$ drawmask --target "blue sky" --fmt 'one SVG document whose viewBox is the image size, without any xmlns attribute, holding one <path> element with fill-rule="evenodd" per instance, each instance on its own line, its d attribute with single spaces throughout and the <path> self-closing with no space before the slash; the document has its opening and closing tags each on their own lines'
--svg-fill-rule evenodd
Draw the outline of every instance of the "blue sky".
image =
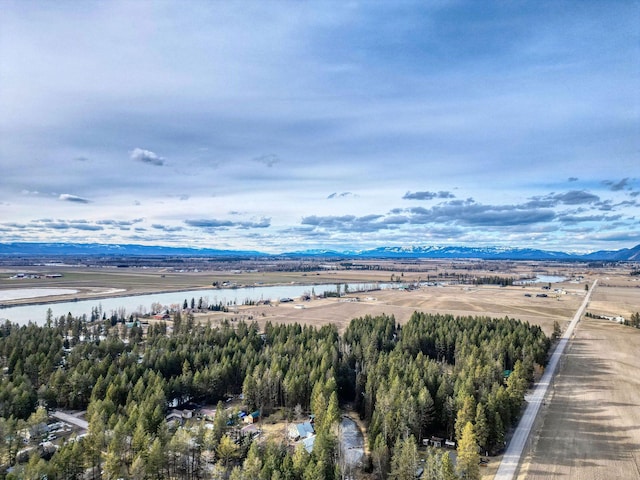
<svg viewBox="0 0 640 480">
<path fill-rule="evenodd" d="M 390 2 L 147 2 L 45 2 L 0 0 L 0 241 L 62 241 L 151 244 L 259 250 L 277 252 L 314 248 L 352 249 L 391 245 L 497 245 L 576 251 L 625 248 L 640 243 L 640 5 L 639 1 L 511 2 L 440 1 Z"/>
</svg>

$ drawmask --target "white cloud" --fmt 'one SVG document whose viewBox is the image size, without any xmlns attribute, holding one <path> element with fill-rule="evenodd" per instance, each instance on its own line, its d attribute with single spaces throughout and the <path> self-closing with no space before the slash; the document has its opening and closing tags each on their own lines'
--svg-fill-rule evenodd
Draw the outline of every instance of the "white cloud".
<svg viewBox="0 0 640 480">
<path fill-rule="evenodd" d="M 90 203 L 90 200 L 89 200 L 85 198 L 74 195 L 68 194 L 60 194 L 58 198 L 59 200 L 68 202 L 77 203 Z"/>
<path fill-rule="evenodd" d="M 163 166 L 166 160 L 155 153 L 151 151 L 139 148 L 134 148 L 130 153 L 130 159 L 157 166 Z"/>
</svg>

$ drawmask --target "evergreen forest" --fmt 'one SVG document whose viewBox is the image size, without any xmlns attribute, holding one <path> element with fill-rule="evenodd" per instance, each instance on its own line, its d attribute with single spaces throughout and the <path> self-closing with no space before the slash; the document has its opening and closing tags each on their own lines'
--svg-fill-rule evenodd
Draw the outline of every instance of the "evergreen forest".
<svg viewBox="0 0 640 480">
<path fill-rule="evenodd" d="M 417 312 L 402 326 L 391 316 L 355 318 L 342 334 L 333 326 L 275 325 L 267 322 L 261 332 L 256 323 L 226 321 L 217 326 L 199 324 L 191 314 L 146 326 L 123 318 L 48 318 L 45 326 L 0 324 L 0 478 L 54 479 L 247 479 L 282 480 L 341 479 L 354 474 L 345 466 L 340 447 L 340 416 L 347 409 L 365 424 L 368 449 L 356 478 L 415 478 L 419 451 L 427 457 L 428 479 L 478 478 L 478 452 L 493 454 L 504 448 L 506 432 L 517 420 L 536 365 L 545 365 L 550 343 L 540 328 L 511 318 L 461 317 Z M 240 435 L 235 415 L 217 415 L 211 423 L 194 418 L 178 426 L 166 419 L 170 409 L 188 404 L 217 405 L 216 412 L 223 412 L 226 399 L 241 398 L 249 412 L 257 411 L 264 420 L 313 418 L 316 435 L 312 453 L 285 438 Z M 52 422 L 48 413 L 57 410 L 86 410 L 87 434 L 60 442 L 55 451 L 41 448 L 47 435 L 42 426 Z M 457 442 L 458 462 L 454 469 L 448 454 L 422 447 L 433 436 Z"/>
</svg>

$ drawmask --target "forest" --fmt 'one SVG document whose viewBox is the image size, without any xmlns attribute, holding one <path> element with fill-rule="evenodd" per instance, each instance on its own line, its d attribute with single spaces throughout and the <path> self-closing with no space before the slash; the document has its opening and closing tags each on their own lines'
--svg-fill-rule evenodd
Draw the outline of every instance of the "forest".
<svg viewBox="0 0 640 480">
<path fill-rule="evenodd" d="M 525 392 L 533 378 L 535 365 L 545 365 L 550 343 L 540 328 L 511 318 L 461 317 L 417 312 L 402 326 L 391 316 L 354 318 L 342 336 L 334 326 L 267 325 L 260 332 L 256 323 L 224 321 L 221 325 L 199 324 L 192 315 L 176 314 L 172 321 L 151 323 L 148 327 L 124 318 L 75 318 L 70 315 L 54 319 L 49 316 L 45 326 L 0 324 L 0 478 L 97 479 L 280 479 L 299 480 L 344 478 L 346 474 L 340 455 L 338 426 L 342 408 L 353 408 L 365 424 L 369 451 L 359 473 L 369 478 L 414 478 L 424 439 L 438 436 L 458 442 L 458 465 L 436 451 L 425 452 L 430 479 L 478 478 L 478 451 L 493 454 L 504 448 L 505 434 L 519 416 Z M 195 419 L 177 428 L 165 419 L 170 407 L 190 403 L 218 404 L 217 412 L 223 412 L 223 400 L 242 394 L 248 410 L 290 419 L 301 412 L 314 415 L 316 437 L 312 453 L 286 442 L 239 435 L 224 415 L 217 415 L 211 426 Z M 40 446 L 46 435 L 41 427 L 54 409 L 86 410 L 89 429 L 84 437 L 62 443 L 53 453 L 33 448 L 25 459 L 18 455 L 28 446 Z"/>
</svg>

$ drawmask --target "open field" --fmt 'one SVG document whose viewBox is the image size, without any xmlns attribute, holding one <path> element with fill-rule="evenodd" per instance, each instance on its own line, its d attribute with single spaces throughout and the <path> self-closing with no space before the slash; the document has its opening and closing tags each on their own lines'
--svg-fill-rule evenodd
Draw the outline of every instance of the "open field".
<svg viewBox="0 0 640 480">
<path fill-rule="evenodd" d="M 587 480 L 611 478 L 640 479 L 640 377 L 636 374 L 639 367 L 638 354 L 640 350 L 640 330 L 620 325 L 611 321 L 583 318 L 579 323 L 555 382 L 555 388 L 547 404 L 546 410 L 531 441 L 532 452 L 521 469 L 520 479 L 578 478 Z M 600 313 L 622 315 L 629 311 L 640 311 L 640 290 L 633 288 L 597 286 L 588 310 Z"/>
<path fill-rule="evenodd" d="M 382 314 L 393 315 L 399 323 L 406 323 L 414 311 L 460 315 L 500 317 L 507 316 L 540 325 L 548 335 L 553 331 L 553 322 L 557 321 L 562 325 L 568 322 L 582 300 L 584 293 L 584 289 L 567 290 L 567 294 L 556 297 L 538 298 L 534 296 L 541 291 L 539 286 L 517 287 L 502 287 L 492 286 L 470 287 L 454 285 L 438 287 L 424 287 L 412 291 L 383 290 L 366 293 L 353 294 L 340 298 L 331 298 L 312 300 L 308 302 L 286 303 L 270 306 L 266 305 L 239 307 L 236 312 L 223 313 L 219 312 L 196 315 L 202 321 L 231 318 L 257 321 L 261 327 L 267 321 L 274 323 L 299 323 L 312 325 L 335 324 L 340 331 L 344 330 L 353 318 L 369 315 L 373 316 Z M 530 293 L 532 297 L 525 297 L 524 293 Z"/>
</svg>

